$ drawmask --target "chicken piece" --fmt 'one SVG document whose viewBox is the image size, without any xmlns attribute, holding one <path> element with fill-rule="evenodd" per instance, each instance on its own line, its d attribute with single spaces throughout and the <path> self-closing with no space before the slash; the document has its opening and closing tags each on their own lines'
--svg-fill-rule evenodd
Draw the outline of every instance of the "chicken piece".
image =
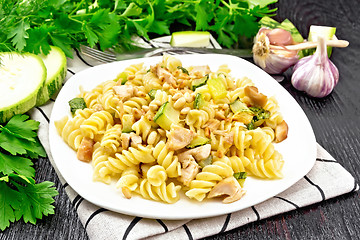
<svg viewBox="0 0 360 240">
<path fill-rule="evenodd" d="M 220 125 L 221 122 L 219 120 L 215 119 L 210 119 L 201 127 L 205 128 L 207 127 L 211 132 L 217 130 Z"/>
<path fill-rule="evenodd" d="M 183 148 L 189 144 L 192 140 L 194 138 L 195 134 L 193 131 L 178 126 L 174 126 L 167 135 L 168 139 L 168 142 L 169 150 L 172 151 L 178 150 Z"/>
<path fill-rule="evenodd" d="M 95 142 L 91 139 L 87 137 L 84 137 L 82 140 L 80 145 L 77 151 L 77 158 L 81 161 L 85 162 L 89 162 L 92 160 L 93 146 Z"/>
<path fill-rule="evenodd" d="M 211 145 L 209 144 L 205 144 L 205 145 L 194 148 L 183 152 L 179 154 L 178 155 L 179 161 L 182 162 L 187 160 L 188 158 L 189 160 L 189 156 L 194 158 L 196 161 L 200 161 L 206 158 L 210 155 L 211 149 Z"/>
<path fill-rule="evenodd" d="M 234 133 L 232 132 L 228 132 L 230 133 L 226 133 L 224 136 L 224 139 L 223 139 L 225 143 L 230 144 L 228 145 L 232 145 L 234 141 Z"/>
<path fill-rule="evenodd" d="M 182 161 L 181 176 L 177 179 L 181 182 L 186 186 L 189 186 L 191 181 L 195 179 L 196 176 L 199 172 L 199 166 L 196 162 L 194 158 L 192 156 L 188 156 L 188 159 L 185 159 Z"/>
<path fill-rule="evenodd" d="M 249 97 L 251 103 L 249 104 L 257 106 L 264 107 L 267 102 L 267 96 L 261 93 L 259 93 L 257 88 L 253 86 L 247 86 L 246 88 L 245 86 L 244 92 L 247 97 Z"/>
<path fill-rule="evenodd" d="M 134 86 L 130 85 L 121 85 L 119 86 L 114 86 L 113 89 L 115 92 L 119 97 L 122 101 L 125 101 L 129 99 L 133 96 L 134 96 L 135 90 Z"/>
<path fill-rule="evenodd" d="M 103 106 L 100 104 L 98 103 L 94 105 L 93 108 L 95 111 L 100 111 L 104 110 Z"/>
<path fill-rule="evenodd" d="M 204 65 L 202 66 L 195 66 L 191 69 L 190 74 L 191 75 L 196 76 L 194 77 L 200 78 L 211 72 L 210 67 L 208 65 Z"/>
<path fill-rule="evenodd" d="M 136 134 L 132 132 L 131 134 L 130 132 L 130 138 L 131 146 L 136 146 L 142 143 L 142 137 L 137 135 Z"/>
<path fill-rule="evenodd" d="M 212 190 L 209 193 L 207 197 L 210 198 L 222 196 L 226 195 L 228 196 L 224 198 L 222 202 L 225 203 L 231 203 L 236 201 L 240 199 L 246 192 L 246 191 L 242 189 L 238 181 L 232 176 L 231 176 L 224 179 L 214 186 Z"/>
<path fill-rule="evenodd" d="M 134 117 L 135 121 L 139 120 L 144 114 L 145 116 L 145 111 L 141 110 L 143 109 L 132 108 L 131 111 L 131 112 Z"/>
<path fill-rule="evenodd" d="M 280 124 L 276 126 L 275 131 L 275 142 L 278 143 L 286 139 L 287 137 L 288 131 L 288 127 L 287 123 L 283 120 Z"/>
<path fill-rule="evenodd" d="M 178 86 L 177 85 L 175 77 L 167 70 L 163 67 L 159 65 L 158 64 L 156 71 L 156 73 L 158 77 L 160 80 L 165 82 L 169 84 L 174 87 Z"/>
<path fill-rule="evenodd" d="M 127 150 L 130 144 L 130 134 L 126 133 L 122 133 L 120 137 L 121 141 L 122 148 L 125 150 Z"/>
</svg>

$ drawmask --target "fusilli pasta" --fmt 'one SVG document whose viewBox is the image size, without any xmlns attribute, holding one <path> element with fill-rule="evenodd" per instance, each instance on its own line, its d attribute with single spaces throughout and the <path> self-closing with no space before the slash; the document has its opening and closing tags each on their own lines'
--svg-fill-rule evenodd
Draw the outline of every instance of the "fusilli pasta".
<svg viewBox="0 0 360 240">
<path fill-rule="evenodd" d="M 72 117 L 65 117 L 55 122 L 58 133 L 71 148 L 79 152 L 88 151 L 92 152 L 93 180 L 109 184 L 115 180 L 115 186 L 120 189 L 126 198 L 130 198 L 134 195 L 139 195 L 146 199 L 170 203 L 179 201 L 181 189 L 190 198 L 202 201 L 207 197 L 231 194 L 226 192 L 214 193 L 214 189 L 219 190 L 222 184 L 237 183 L 231 187 L 242 193 L 243 177 L 239 185 L 235 177 L 248 175 L 252 177 L 273 179 L 282 177 L 283 157 L 275 148 L 274 142 L 278 142 L 276 131 L 279 126 L 286 127 L 275 97 L 268 97 L 259 93 L 252 80 L 244 76 L 235 79 L 231 74 L 231 69 L 225 64 L 221 65 L 215 73 L 207 66 L 184 66 L 180 60 L 170 55 L 164 55 L 161 61 L 152 66 L 146 66 L 142 63 L 130 65 L 117 75 L 117 79 L 104 81 L 90 91 L 85 91 L 81 88 L 78 97 L 83 98 L 87 108 L 77 110 Z M 243 194 L 239 194 L 226 199 L 239 200 Z"/>
</svg>

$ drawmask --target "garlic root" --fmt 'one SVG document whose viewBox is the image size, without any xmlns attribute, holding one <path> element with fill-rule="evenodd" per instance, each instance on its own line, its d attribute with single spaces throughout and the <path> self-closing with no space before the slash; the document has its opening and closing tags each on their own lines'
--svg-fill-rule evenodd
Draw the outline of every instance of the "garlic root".
<svg viewBox="0 0 360 240">
<path fill-rule="evenodd" d="M 282 46 L 270 45 L 270 49 L 275 50 L 291 50 L 296 51 L 313 48 L 316 48 L 318 44 L 318 42 L 302 42 L 304 43 L 300 43 L 291 45 Z M 348 46 L 349 44 L 349 42 L 345 40 L 327 40 L 326 43 L 327 46 L 334 47 L 344 48 Z"/>
</svg>

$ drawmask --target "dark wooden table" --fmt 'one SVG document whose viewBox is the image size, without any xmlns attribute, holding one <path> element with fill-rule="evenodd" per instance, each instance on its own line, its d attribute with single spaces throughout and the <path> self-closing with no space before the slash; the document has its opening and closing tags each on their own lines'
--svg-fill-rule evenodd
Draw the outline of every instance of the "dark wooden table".
<svg viewBox="0 0 360 240">
<path fill-rule="evenodd" d="M 354 176 L 357 182 L 360 178 L 360 77 L 360 1 L 356 0 L 339 1 L 335 0 L 281 0 L 274 6 L 278 7 L 276 19 L 280 21 L 288 18 L 296 25 L 303 36 L 307 36 L 310 25 L 324 25 L 337 27 L 337 38 L 349 40 L 350 46 L 345 49 L 335 49 L 331 58 L 340 71 L 340 79 L 338 84 L 331 95 L 322 99 L 313 99 L 295 90 L 291 85 L 288 78 L 281 83 L 292 95 L 303 108 L 311 123 L 315 133 L 317 141 Z M 209 237 L 206 239 L 360 239 L 360 209 L 359 192 L 344 195 L 304 208 L 256 222 L 219 235 Z M 39 221 L 37 225 L 25 224 L 21 221 L 11 225 L 11 227 L 0 233 L 0 240 L 21 239 L 89 239 L 72 205 L 58 179 L 53 168 L 47 159 L 40 159 L 36 164 L 37 175 L 35 180 L 40 181 L 46 180 L 55 182 L 59 194 L 55 199 L 55 214 Z"/>
</svg>

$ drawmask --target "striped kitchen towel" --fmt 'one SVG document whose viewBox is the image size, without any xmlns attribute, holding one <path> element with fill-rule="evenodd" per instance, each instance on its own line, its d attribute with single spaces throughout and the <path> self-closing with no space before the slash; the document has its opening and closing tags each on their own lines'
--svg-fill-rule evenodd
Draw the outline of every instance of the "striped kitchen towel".
<svg viewBox="0 0 360 240">
<path fill-rule="evenodd" d="M 134 216 L 130 216 L 110 211 L 99 207 L 89 202 L 76 193 L 65 181 L 54 165 L 49 147 L 48 134 L 49 120 L 51 112 L 55 99 L 53 99 L 41 107 L 37 107 L 30 111 L 31 118 L 40 122 L 39 137 L 69 197 L 78 213 L 80 219 L 87 232 L 90 239 L 98 240 L 105 239 L 197 239 L 227 231 L 255 221 L 310 205 L 319 202 L 350 192 L 358 190 L 358 186 L 354 178 L 325 150 L 319 145 L 317 145 L 317 159 L 315 164 L 310 172 L 294 185 L 285 191 L 271 198 L 264 202 L 244 210 L 220 216 L 205 219 L 187 220 L 176 220 L 176 221 L 156 219 L 148 219 Z M 101 63 L 87 57 L 75 49 L 74 59 L 68 59 L 68 70 L 67 79 L 78 72 Z M 144 39 L 140 39 L 143 46 L 150 47 L 163 47 L 168 45 L 169 37 L 165 37 L 148 42 Z M 217 42 L 212 38 L 210 47 L 216 48 L 220 48 Z"/>
</svg>

